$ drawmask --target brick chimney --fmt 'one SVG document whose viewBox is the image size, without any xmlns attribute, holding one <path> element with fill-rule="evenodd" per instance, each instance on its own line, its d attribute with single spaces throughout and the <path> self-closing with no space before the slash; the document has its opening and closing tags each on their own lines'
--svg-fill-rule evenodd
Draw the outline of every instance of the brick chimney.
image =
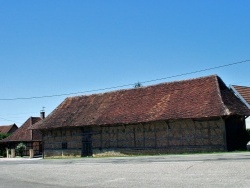
<svg viewBox="0 0 250 188">
<path fill-rule="evenodd" d="M 43 119 L 45 118 L 45 111 L 43 110 L 41 111 L 40 112 L 40 118 Z"/>
</svg>

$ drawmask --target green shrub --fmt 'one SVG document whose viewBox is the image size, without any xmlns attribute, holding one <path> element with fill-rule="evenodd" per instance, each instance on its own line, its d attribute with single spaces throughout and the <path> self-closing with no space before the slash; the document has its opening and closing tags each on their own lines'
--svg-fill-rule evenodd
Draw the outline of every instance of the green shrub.
<svg viewBox="0 0 250 188">
<path fill-rule="evenodd" d="M 2 157 L 6 157 L 6 149 L 2 147 L 0 147 L 0 156 Z"/>
<path fill-rule="evenodd" d="M 21 142 L 21 143 L 18 144 L 16 148 L 16 152 L 22 157 L 26 148 L 26 145 L 25 144 Z"/>
</svg>

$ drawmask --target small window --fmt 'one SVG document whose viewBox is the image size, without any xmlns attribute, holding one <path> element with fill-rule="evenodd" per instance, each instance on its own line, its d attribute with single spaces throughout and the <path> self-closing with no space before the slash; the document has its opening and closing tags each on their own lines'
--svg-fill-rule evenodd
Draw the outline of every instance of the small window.
<svg viewBox="0 0 250 188">
<path fill-rule="evenodd" d="M 67 149 L 67 142 L 62 142 L 62 149 Z"/>
</svg>

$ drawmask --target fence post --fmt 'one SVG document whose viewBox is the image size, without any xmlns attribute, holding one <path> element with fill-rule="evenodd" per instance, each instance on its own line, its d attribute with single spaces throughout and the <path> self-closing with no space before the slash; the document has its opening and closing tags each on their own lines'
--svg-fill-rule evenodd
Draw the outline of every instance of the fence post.
<svg viewBox="0 0 250 188">
<path fill-rule="evenodd" d="M 10 149 L 6 148 L 6 157 L 9 158 L 9 150 Z"/>
<path fill-rule="evenodd" d="M 29 153 L 31 159 L 32 158 L 34 157 L 34 150 L 33 149 L 29 149 Z"/>
<path fill-rule="evenodd" d="M 11 149 L 11 158 L 15 158 L 15 149 Z"/>
</svg>

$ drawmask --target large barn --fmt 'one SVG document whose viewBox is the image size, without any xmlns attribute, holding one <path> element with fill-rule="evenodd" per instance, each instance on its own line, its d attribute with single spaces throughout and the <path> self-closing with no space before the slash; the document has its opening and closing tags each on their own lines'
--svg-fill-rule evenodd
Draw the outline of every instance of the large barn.
<svg viewBox="0 0 250 188">
<path fill-rule="evenodd" d="M 218 76 L 214 75 L 200 78 L 166 83 L 151 86 L 135 88 L 85 96 L 70 97 L 65 99 L 48 117 L 32 126 L 32 129 L 39 129 L 43 135 L 44 157 L 57 156 L 86 156 L 99 155 L 107 152 L 111 152 L 123 154 L 158 154 L 192 152 L 203 152 L 228 151 L 245 149 L 247 141 L 245 138 L 246 135 L 245 118 L 250 115 L 250 111 L 234 94 L 223 82 Z"/>
</svg>

